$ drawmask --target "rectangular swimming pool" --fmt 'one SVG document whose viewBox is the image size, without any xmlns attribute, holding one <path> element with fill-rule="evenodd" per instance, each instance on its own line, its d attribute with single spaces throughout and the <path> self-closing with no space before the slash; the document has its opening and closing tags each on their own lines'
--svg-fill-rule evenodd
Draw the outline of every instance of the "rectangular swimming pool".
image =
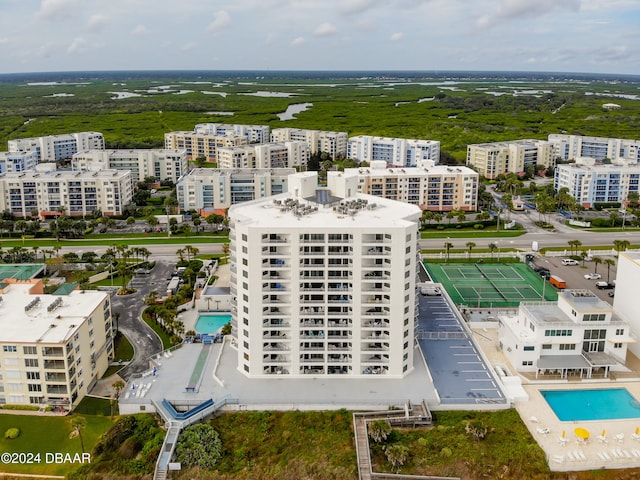
<svg viewBox="0 0 640 480">
<path fill-rule="evenodd" d="M 614 388 L 612 389 L 586 389 L 564 390 L 544 390 L 540 392 L 560 421 L 613 420 L 617 419 L 640 418 L 640 402 L 632 396 L 626 388 Z"/>
<path fill-rule="evenodd" d="M 212 335 L 218 333 L 222 327 L 231 321 L 231 313 L 200 313 L 195 326 L 196 333 Z"/>
</svg>

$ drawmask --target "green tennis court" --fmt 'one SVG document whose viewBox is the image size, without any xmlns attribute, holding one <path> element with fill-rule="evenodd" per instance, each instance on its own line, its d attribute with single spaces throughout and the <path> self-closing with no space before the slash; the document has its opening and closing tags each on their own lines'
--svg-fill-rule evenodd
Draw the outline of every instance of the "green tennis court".
<svg viewBox="0 0 640 480">
<path fill-rule="evenodd" d="M 38 272 L 44 268 L 44 264 L 0 264 L 0 280 L 8 278 L 13 278 L 19 280 L 28 280 L 35 276 Z"/>
<path fill-rule="evenodd" d="M 499 307 L 516 306 L 522 301 L 542 301 L 544 296 L 544 301 L 557 301 L 557 293 L 551 285 L 545 284 L 545 280 L 524 264 L 451 264 L 429 263 L 425 262 L 425 267 L 433 281 L 442 284 L 455 304 L 480 307 Z"/>
</svg>

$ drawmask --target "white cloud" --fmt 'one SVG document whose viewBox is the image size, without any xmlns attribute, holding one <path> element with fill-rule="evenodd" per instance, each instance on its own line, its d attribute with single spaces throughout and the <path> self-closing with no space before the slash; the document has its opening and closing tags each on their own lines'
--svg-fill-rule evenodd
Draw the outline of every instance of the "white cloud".
<svg viewBox="0 0 640 480">
<path fill-rule="evenodd" d="M 214 19 L 206 29 L 210 32 L 216 34 L 220 33 L 224 29 L 228 28 L 231 23 L 231 18 L 229 14 L 224 10 L 215 13 Z"/>
<path fill-rule="evenodd" d="M 106 15 L 102 14 L 93 14 L 89 19 L 87 23 L 86 30 L 92 32 L 98 32 L 102 30 L 105 26 L 109 24 L 111 18 Z"/>
<path fill-rule="evenodd" d="M 398 32 L 393 34 L 389 37 L 390 41 L 394 42 L 398 42 L 402 40 L 404 37 L 404 33 L 400 32 Z"/>
<path fill-rule="evenodd" d="M 275 35 L 272 33 L 268 33 L 265 40 L 265 44 L 269 46 L 273 45 L 275 42 Z"/>
<path fill-rule="evenodd" d="M 303 45 L 307 41 L 303 38 L 305 37 L 297 37 L 291 42 L 291 46 L 295 47 Z"/>
<path fill-rule="evenodd" d="M 37 13 L 39 17 L 47 19 L 55 19 L 73 10 L 75 6 L 76 0 L 42 0 L 41 3 L 40 8 Z"/>
<path fill-rule="evenodd" d="M 145 36 L 150 34 L 151 32 L 146 26 L 142 24 L 139 24 L 130 31 L 131 35 L 136 37 L 140 37 Z"/>
<path fill-rule="evenodd" d="M 329 36 L 334 34 L 337 33 L 337 28 L 333 25 L 330 23 L 327 22 L 323 23 L 317 27 L 314 33 L 315 36 L 322 37 Z"/>
<path fill-rule="evenodd" d="M 378 0 L 342 0 L 340 3 L 340 8 L 343 13 L 348 14 L 356 14 L 364 12 L 376 6 Z"/>
<path fill-rule="evenodd" d="M 87 43 L 85 39 L 81 37 L 76 37 L 69 46 L 67 50 L 67 52 L 71 54 L 82 53 L 87 50 L 85 49 Z"/>
<path fill-rule="evenodd" d="M 553 0 L 501 0 L 501 3 L 495 13 L 482 16 L 476 21 L 476 26 L 481 29 L 493 26 L 501 21 L 522 18 L 529 18 L 543 15 L 555 9 L 567 9 L 573 11 L 579 11 L 581 6 L 581 0 L 565 0 L 561 1 Z"/>
<path fill-rule="evenodd" d="M 194 50 L 197 48 L 197 44 L 194 42 L 190 42 L 188 43 L 183 45 L 180 49 L 182 52 L 186 52 Z"/>
</svg>

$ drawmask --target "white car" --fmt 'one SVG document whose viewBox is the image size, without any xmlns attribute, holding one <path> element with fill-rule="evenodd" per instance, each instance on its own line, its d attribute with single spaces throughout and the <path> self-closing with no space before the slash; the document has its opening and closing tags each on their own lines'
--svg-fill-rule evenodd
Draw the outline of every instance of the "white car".
<svg viewBox="0 0 640 480">
<path fill-rule="evenodd" d="M 575 265 L 579 265 L 579 263 L 577 260 L 573 259 L 562 259 L 562 264 L 566 266 L 568 265 L 575 266 Z"/>
<path fill-rule="evenodd" d="M 601 274 L 595 273 L 591 273 L 589 274 L 585 274 L 584 277 L 585 279 L 590 280 L 598 280 L 602 278 Z"/>
</svg>

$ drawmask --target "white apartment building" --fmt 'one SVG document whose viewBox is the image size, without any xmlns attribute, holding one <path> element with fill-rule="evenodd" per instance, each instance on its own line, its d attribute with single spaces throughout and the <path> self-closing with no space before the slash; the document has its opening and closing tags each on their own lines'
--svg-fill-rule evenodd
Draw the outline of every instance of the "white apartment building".
<svg viewBox="0 0 640 480">
<path fill-rule="evenodd" d="M 204 157 L 210 160 L 217 160 L 218 154 L 218 149 L 224 147 L 235 147 L 249 144 L 247 137 L 242 135 L 220 135 L 205 133 L 181 131 L 171 132 L 165 134 L 165 149 L 174 150 L 186 150 L 187 156 L 191 158 Z"/>
<path fill-rule="evenodd" d="M 280 143 L 294 141 L 304 142 L 309 146 L 311 155 L 321 152 L 326 152 L 333 159 L 347 154 L 348 133 L 344 132 L 338 132 L 290 128 L 279 128 L 272 130 L 272 141 Z"/>
<path fill-rule="evenodd" d="M 0 211 L 9 211 L 14 215 L 20 217 L 30 216 L 36 210 L 42 219 L 59 215 L 59 211 L 62 206 L 66 215 L 75 216 L 89 215 L 97 209 L 107 216 L 124 214 L 125 206 L 132 201 L 133 193 L 130 171 L 106 170 L 90 172 L 56 171 L 54 164 L 39 164 L 35 170 L 19 173 L 15 172 L 0 174 Z"/>
<path fill-rule="evenodd" d="M 593 372 L 598 370 L 606 374 L 610 371 L 626 371 L 625 365 L 628 344 L 635 343 L 635 339 L 631 334 L 629 324 L 618 315 L 610 304 L 600 299 L 589 290 L 565 290 L 559 293 L 557 304 L 549 302 L 521 302 L 517 315 L 499 314 L 500 327 L 499 332 L 499 341 L 503 352 L 515 369 L 520 372 L 533 372 L 537 375 L 559 371 L 564 379 L 570 370 L 590 379 Z"/>
<path fill-rule="evenodd" d="M 44 294 L 42 280 L 19 281 L 14 279 L 4 279 L 0 285 L 0 358 L 0 404 L 25 405 L 46 405 L 68 407 L 75 407 L 102 376 L 113 358 L 112 318 L 109 294 L 104 292 L 75 290 L 67 295 Z"/>
<path fill-rule="evenodd" d="M 20 172 L 35 168 L 38 163 L 37 157 L 35 151 L 19 151 L 17 152 L 0 152 L 0 173 L 13 172 Z"/>
<path fill-rule="evenodd" d="M 202 214 L 225 209 L 235 204 L 279 194 L 287 191 L 288 176 L 295 173 L 294 169 L 289 168 L 277 169 L 221 169 L 197 168 L 180 178 L 176 186 L 176 193 L 179 206 L 184 211 L 197 211 Z"/>
<path fill-rule="evenodd" d="M 580 163 L 558 164 L 555 170 L 554 187 L 556 191 L 566 187 L 570 196 L 574 198 L 585 208 L 593 208 L 596 203 L 622 203 L 626 201 L 630 192 L 638 192 L 640 179 L 640 164 L 626 164 L 622 163 L 606 164 L 596 164 L 593 159 L 578 159 Z"/>
<path fill-rule="evenodd" d="M 186 150 L 156 149 L 140 149 L 126 150 L 121 149 L 117 150 L 93 150 L 76 153 L 72 159 L 72 170 L 77 171 L 94 171 L 108 169 L 131 171 L 132 183 L 137 183 L 148 177 L 153 177 L 160 181 L 168 179 L 175 183 L 188 169 L 188 158 Z"/>
<path fill-rule="evenodd" d="M 94 132 L 80 132 L 76 133 L 9 140 L 8 145 L 9 152 L 31 151 L 35 152 L 37 162 L 55 162 L 61 160 L 70 158 L 79 151 L 92 150 L 101 150 L 105 148 L 104 138 L 102 133 Z"/>
<path fill-rule="evenodd" d="M 544 140 L 525 139 L 505 142 L 498 142 L 467 145 L 467 159 L 466 164 L 487 178 L 492 179 L 501 174 L 525 172 L 527 168 L 539 165 L 546 167 L 551 167 L 555 165 L 555 159 L 552 143 Z"/>
<path fill-rule="evenodd" d="M 310 157 L 310 149 L 306 143 L 297 141 L 290 142 L 255 144 L 238 147 L 218 148 L 218 167 L 227 169 L 240 168 L 258 168 L 262 169 L 275 168 L 306 168 Z"/>
<path fill-rule="evenodd" d="M 640 253 L 636 252 L 624 251 L 619 254 L 617 268 L 615 294 L 613 306 L 616 313 L 630 324 L 631 333 L 635 339 L 640 338 L 640 319 L 638 315 L 637 290 L 637 285 L 640 284 Z M 628 347 L 635 356 L 640 358 L 640 345 L 636 342 L 631 342 Z"/>
<path fill-rule="evenodd" d="M 266 143 L 270 141 L 270 127 L 265 125 L 251 125 L 231 124 L 209 123 L 204 123 L 202 124 L 196 124 L 194 131 L 200 133 L 211 135 L 226 136 L 245 136 L 250 143 Z"/>
<path fill-rule="evenodd" d="M 634 163 L 640 163 L 640 140 L 599 137 L 559 134 L 549 134 L 548 139 L 553 145 L 554 156 L 563 160 L 575 160 L 581 157 L 587 157 L 602 160 L 606 158 L 612 160 L 625 159 Z"/>
<path fill-rule="evenodd" d="M 347 153 L 347 157 L 361 162 L 384 161 L 391 166 L 403 166 L 414 167 L 425 161 L 431 161 L 435 164 L 439 164 L 440 152 L 440 141 L 398 138 L 380 137 L 362 135 L 348 138 Z"/>
<path fill-rule="evenodd" d="M 402 378 L 412 370 L 414 358 L 414 330 L 416 314 L 416 282 L 418 262 L 418 224 L 421 212 L 417 206 L 357 193 L 357 175 L 328 171 L 328 187 L 318 188 L 317 172 L 303 172 L 290 176 L 288 193 L 232 206 L 230 210 L 231 293 L 235 298 L 233 321 L 237 329 L 238 370 L 250 378 L 262 378 L 274 375 L 332 377 L 373 375 L 382 378 Z"/>
<path fill-rule="evenodd" d="M 439 211 L 477 211 L 479 174 L 466 167 L 452 167 L 441 165 L 434 165 L 432 161 L 426 161 L 420 162 L 418 167 L 394 168 L 387 168 L 386 161 L 372 161 L 369 167 L 351 168 L 345 169 L 345 173 L 358 175 L 358 189 L 361 193 L 417 205 L 424 210 Z"/>
</svg>

